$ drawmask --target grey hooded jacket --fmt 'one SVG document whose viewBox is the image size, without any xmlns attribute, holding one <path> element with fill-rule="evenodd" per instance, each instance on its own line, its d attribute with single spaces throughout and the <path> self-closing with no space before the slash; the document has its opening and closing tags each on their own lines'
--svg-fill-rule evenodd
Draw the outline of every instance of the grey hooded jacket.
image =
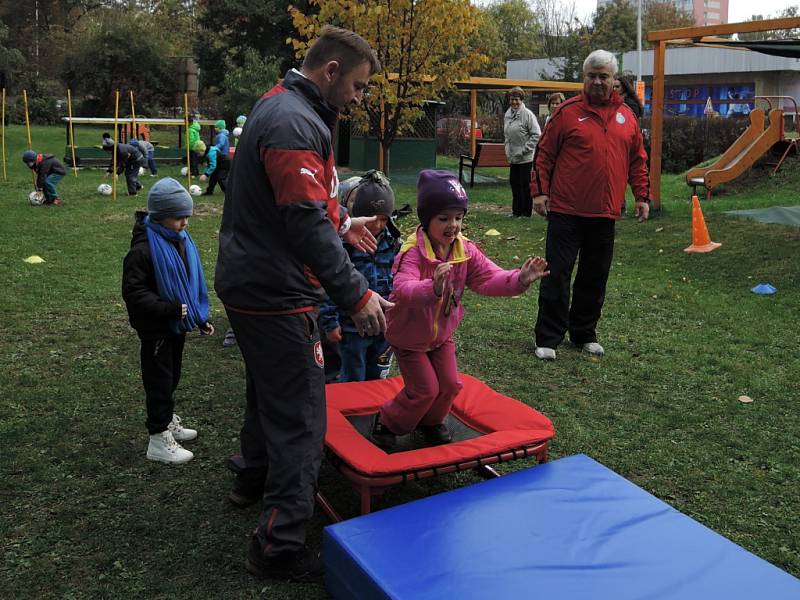
<svg viewBox="0 0 800 600">
<path fill-rule="evenodd" d="M 505 152 L 510 164 L 521 164 L 532 162 L 535 147 L 541 134 L 541 129 L 535 116 L 523 103 L 516 112 L 509 107 L 504 116 L 504 128 Z"/>
</svg>

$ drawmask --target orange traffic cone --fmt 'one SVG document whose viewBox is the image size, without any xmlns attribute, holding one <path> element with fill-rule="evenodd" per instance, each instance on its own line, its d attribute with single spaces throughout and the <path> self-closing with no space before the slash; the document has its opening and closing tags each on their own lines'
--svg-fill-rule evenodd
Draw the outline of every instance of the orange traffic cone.
<svg viewBox="0 0 800 600">
<path fill-rule="evenodd" d="M 711 241 L 701 209 L 698 197 L 695 194 L 692 198 L 692 244 L 683 250 L 686 252 L 693 253 L 707 253 L 719 248 L 722 244 Z"/>
</svg>

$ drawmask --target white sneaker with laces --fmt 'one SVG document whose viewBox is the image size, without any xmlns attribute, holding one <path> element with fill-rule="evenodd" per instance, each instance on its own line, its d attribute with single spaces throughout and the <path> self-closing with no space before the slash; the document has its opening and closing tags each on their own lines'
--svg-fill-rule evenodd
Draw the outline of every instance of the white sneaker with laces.
<svg viewBox="0 0 800 600">
<path fill-rule="evenodd" d="M 195 430 L 183 427 L 181 423 L 181 418 L 177 415 L 173 414 L 172 422 L 168 425 L 168 429 L 172 434 L 175 440 L 179 442 L 191 441 L 197 438 L 198 432 Z"/>
<path fill-rule="evenodd" d="M 169 429 L 157 434 L 150 435 L 149 443 L 146 456 L 150 460 L 166 463 L 172 463 L 177 464 L 189 462 L 193 457 L 193 453 L 181 447 L 175 440 Z"/>
<path fill-rule="evenodd" d="M 583 343 L 582 350 L 592 355 L 599 356 L 604 356 L 604 349 L 599 343 L 595 342 Z"/>
<path fill-rule="evenodd" d="M 538 347 L 538 345 L 535 349 L 535 356 L 542 360 L 556 360 L 556 353 L 553 348 L 543 347 Z"/>
</svg>

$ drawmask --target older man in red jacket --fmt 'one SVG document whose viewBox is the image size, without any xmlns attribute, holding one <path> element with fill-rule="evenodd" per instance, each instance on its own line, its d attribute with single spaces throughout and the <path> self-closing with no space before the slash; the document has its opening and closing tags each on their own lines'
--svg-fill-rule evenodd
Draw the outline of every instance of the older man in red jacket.
<svg viewBox="0 0 800 600">
<path fill-rule="evenodd" d="M 621 215 L 627 184 L 631 185 L 636 200 L 634 216 L 643 221 L 648 218 L 650 197 L 646 160 L 641 131 L 633 113 L 613 87 L 618 65 L 614 54 L 598 49 L 586 58 L 583 65 L 584 87 L 582 94 L 566 101 L 553 114 L 538 144 L 531 181 L 535 212 L 547 218 L 546 258 L 551 270 L 550 276 L 541 281 L 538 316 L 535 328 L 537 358 L 552 361 L 567 331 L 573 344 L 591 354 L 602 355 L 604 350 L 597 340 L 596 327 L 600 317 L 613 254 L 616 221 Z M 577 259 L 579 268 L 570 291 L 571 275 Z"/>
</svg>

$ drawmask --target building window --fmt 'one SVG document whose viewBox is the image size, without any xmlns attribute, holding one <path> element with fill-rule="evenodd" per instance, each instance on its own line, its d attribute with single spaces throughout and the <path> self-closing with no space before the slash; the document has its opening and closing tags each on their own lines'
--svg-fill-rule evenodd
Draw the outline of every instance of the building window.
<svg viewBox="0 0 800 600">
<path fill-rule="evenodd" d="M 720 17 L 720 13 L 716 12 L 708 12 L 707 15 L 709 19 L 714 19 L 718 20 Z"/>
</svg>

